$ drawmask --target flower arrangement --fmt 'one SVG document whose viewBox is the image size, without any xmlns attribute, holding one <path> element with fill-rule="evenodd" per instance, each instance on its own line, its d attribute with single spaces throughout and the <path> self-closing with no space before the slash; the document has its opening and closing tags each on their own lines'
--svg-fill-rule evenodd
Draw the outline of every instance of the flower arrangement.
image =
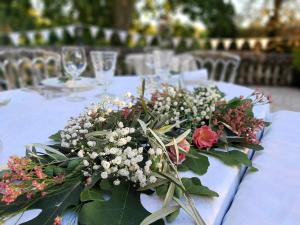
<svg viewBox="0 0 300 225">
<path fill-rule="evenodd" d="M 33 219 L 22 224 L 27 225 L 57 225 L 61 224 L 63 214 L 70 209 L 78 214 L 78 224 L 89 225 L 105 224 L 120 225 L 131 225 L 164 224 L 163 217 L 169 222 L 174 220 L 181 210 L 186 211 L 198 225 L 205 224 L 193 203 L 192 195 L 218 197 L 217 193 L 202 184 L 197 175 L 203 175 L 209 167 L 208 155 L 218 158 L 227 164 L 235 166 L 244 165 L 255 169 L 245 153 L 241 150 L 246 147 L 256 150 L 264 149 L 259 145 L 258 132 L 269 124 L 262 120 L 254 118 L 252 109 L 255 104 L 265 104 L 270 101 L 258 92 L 246 98 L 235 98 L 228 102 L 223 99 L 224 95 L 215 87 L 199 87 L 192 92 L 179 88 L 167 86 L 153 94 L 150 100 L 144 98 L 144 82 L 141 96 L 135 97 L 128 93 L 128 102 L 115 99 L 108 99 L 98 104 L 94 104 L 87 108 L 83 114 L 70 119 L 64 128 L 50 137 L 53 141 L 53 145 L 32 144 L 27 146 L 26 156 L 22 158 L 14 156 L 8 161 L 8 169 L 0 173 L 0 222 L 31 209 L 42 209 L 41 213 Z M 145 210 L 140 202 L 140 193 L 152 194 L 154 192 L 163 199 L 163 205 L 160 210 L 151 214 Z M 191 178 L 180 177 L 180 171 L 192 170 L 196 176 Z"/>
</svg>

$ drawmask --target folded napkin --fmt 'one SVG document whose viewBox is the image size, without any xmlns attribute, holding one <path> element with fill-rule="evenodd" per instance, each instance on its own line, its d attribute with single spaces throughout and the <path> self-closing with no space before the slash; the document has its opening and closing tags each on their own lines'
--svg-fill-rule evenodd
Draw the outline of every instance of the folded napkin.
<svg viewBox="0 0 300 225">
<path fill-rule="evenodd" d="M 208 78 L 208 73 L 206 69 L 199 69 L 201 70 L 197 70 L 184 72 L 182 74 L 183 81 L 185 85 L 203 85 L 207 84 Z"/>
<path fill-rule="evenodd" d="M 294 225 L 299 224 L 300 218 L 300 196 L 299 192 L 300 188 L 300 144 L 299 140 L 300 128 L 300 113 L 284 111 L 273 113 L 272 120 L 272 124 L 268 132 L 264 137 L 262 143 L 265 149 L 264 151 L 255 153 L 253 160 L 254 165 L 260 170 L 255 173 L 250 173 L 246 175 L 240 185 L 231 207 L 224 219 L 223 225 Z"/>
</svg>

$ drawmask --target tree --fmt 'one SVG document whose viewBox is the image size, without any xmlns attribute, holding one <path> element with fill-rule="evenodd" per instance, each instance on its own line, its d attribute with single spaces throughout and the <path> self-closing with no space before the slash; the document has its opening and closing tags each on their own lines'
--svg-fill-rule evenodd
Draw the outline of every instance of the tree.
<svg viewBox="0 0 300 225">
<path fill-rule="evenodd" d="M 236 35 L 236 26 L 234 22 L 235 11 L 233 6 L 230 2 L 226 2 L 223 0 L 170 0 L 174 10 L 181 6 L 183 13 L 188 15 L 192 21 L 199 20 L 203 22 L 208 30 L 209 36 L 212 37 L 232 37 Z"/>
<path fill-rule="evenodd" d="M 43 15 L 52 21 L 52 25 L 62 25 L 66 24 L 75 23 L 88 24 L 97 25 L 101 27 L 112 27 L 117 29 L 128 30 L 131 24 L 132 14 L 134 10 L 135 0 L 101 0 L 103 1 L 95 0 L 53 0 L 43 0 L 44 6 Z"/>
<path fill-rule="evenodd" d="M 30 29 L 34 28 L 37 24 L 35 18 L 36 16 L 30 0 L 24 0 L 20 1 L 18 0 L 10 0 L 8 1 L 0 1 L 0 31 L 5 32 L 15 30 L 21 30 Z"/>
</svg>

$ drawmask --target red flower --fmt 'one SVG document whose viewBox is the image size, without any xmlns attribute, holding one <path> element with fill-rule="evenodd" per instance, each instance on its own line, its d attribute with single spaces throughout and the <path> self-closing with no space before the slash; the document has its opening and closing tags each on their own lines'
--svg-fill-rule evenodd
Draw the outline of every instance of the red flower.
<svg viewBox="0 0 300 225">
<path fill-rule="evenodd" d="M 170 146 L 168 150 L 170 159 L 171 159 L 173 163 L 177 164 L 177 165 L 182 163 L 185 159 L 185 157 L 186 157 L 184 153 L 179 153 L 178 160 L 177 162 L 176 151 L 176 150 L 174 146 Z M 182 140 L 182 141 L 178 143 L 178 147 L 179 147 L 183 150 L 187 152 L 189 152 L 190 148 L 190 145 L 186 139 Z"/>
<path fill-rule="evenodd" d="M 54 220 L 54 221 L 53 225 L 61 225 L 62 224 L 61 217 L 57 216 Z"/>
<path fill-rule="evenodd" d="M 199 148 L 209 148 L 213 146 L 218 140 L 218 134 L 212 130 L 209 126 L 205 125 L 199 128 L 198 128 L 194 131 L 192 139 L 193 139 L 193 143 Z"/>
<path fill-rule="evenodd" d="M 132 111 L 132 109 L 125 107 L 127 108 L 123 108 L 122 115 L 125 119 L 127 119 L 131 113 Z"/>
</svg>

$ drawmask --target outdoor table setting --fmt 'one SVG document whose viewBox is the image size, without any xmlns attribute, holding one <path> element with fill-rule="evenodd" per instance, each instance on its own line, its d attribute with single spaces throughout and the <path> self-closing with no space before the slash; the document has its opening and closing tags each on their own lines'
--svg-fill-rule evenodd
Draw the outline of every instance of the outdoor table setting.
<svg viewBox="0 0 300 225">
<path fill-rule="evenodd" d="M 148 76 L 113 76 L 116 56 L 108 52 L 107 58 L 113 59 L 108 74 L 105 74 L 103 64 L 98 62 L 104 62 L 104 53 L 91 53 L 96 78 L 89 78 L 77 79 L 85 67 L 79 61 L 77 69 L 65 62 L 65 69 L 70 68 L 69 73 L 74 74 L 75 88 L 59 82 L 59 78 L 52 78 L 42 81 L 42 85 L 57 88 L 70 88 L 71 95 L 57 97 L 49 99 L 39 93 L 18 89 L 2 92 L 1 99 L 10 99 L 8 103 L 0 107 L 0 140 L 2 144 L 0 163 L 2 168 L 6 168 L 5 164 L 10 160 L 10 156 L 24 157 L 26 153 L 35 157 L 42 157 L 34 148 L 40 148 L 56 160 L 57 154 L 65 157 L 63 152 L 67 142 L 61 142 L 62 150 L 55 150 L 44 145 L 52 146 L 54 139 L 50 140 L 49 137 L 58 131 L 67 133 L 68 129 L 61 131 L 70 119 L 80 118 L 85 108 L 104 102 L 107 96 L 118 101 L 126 97 L 139 96 L 147 93 L 147 82 Z M 190 181 L 197 179 L 197 182 L 201 180 L 200 186 L 205 189 L 204 194 L 194 195 L 190 200 L 200 214 L 192 212 L 182 206 L 185 210 L 178 211 L 172 224 L 199 224 L 216 225 L 221 223 L 233 200 L 240 183 L 244 176 L 247 167 L 256 170 L 248 159 L 253 157 L 253 151 L 250 147 L 257 148 L 257 144 L 251 145 L 245 145 L 240 151 L 245 155 L 238 159 L 226 158 L 229 162 L 210 154 L 202 163 L 207 164 L 207 168 L 200 172 L 192 166 L 183 170 L 179 170 L 179 176 Z M 190 77 L 197 80 L 197 72 L 202 83 L 188 81 L 185 87 L 192 92 L 193 88 L 197 88 L 200 84 L 204 85 L 206 91 L 211 90 L 215 94 L 224 93 L 224 97 L 229 103 L 232 98 L 236 101 L 242 101 L 253 94 L 254 90 L 241 86 L 224 82 L 212 82 L 205 81 L 205 71 L 191 71 L 173 77 L 172 83 L 184 81 L 190 72 Z M 171 199 L 167 200 L 156 194 L 141 193 L 138 199 L 143 208 L 148 211 L 143 221 L 136 221 L 124 218 L 119 222 L 115 222 L 111 224 L 151 224 L 157 220 L 157 224 L 162 224 L 161 219 L 175 212 L 172 208 L 177 207 Z M 16 215 L 3 224 L 39 224 L 43 219 L 25 222 L 39 215 L 42 209 L 28 207 L 29 211 L 23 211 L 21 215 Z M 68 206 L 57 215 L 51 215 L 52 220 L 43 224 L 52 224 L 58 221 L 68 225 L 71 220 L 74 224 L 78 224 L 77 215 L 69 211 L 65 212 Z M 184 155 L 181 144 L 182 140 L 188 140 L 188 130 L 182 134 L 186 139 L 178 136 L 178 144 L 174 136 L 174 147 L 181 150 L 174 155 L 177 163 L 173 161 L 175 166 L 184 165 L 184 159 L 179 163 L 179 157 L 186 157 L 191 160 L 194 156 L 190 153 Z M 270 121 L 269 104 L 260 104 L 253 107 L 253 118 L 263 121 Z M 98 224 L 92 218 L 78 219 L 81 224 Z M 166 197 L 171 192 L 175 193 L 176 187 L 171 185 L 177 182 L 173 180 L 167 190 Z M 94 176 L 85 175 L 84 183 L 87 188 Z M 267 127 L 257 132 L 255 138 L 262 139 Z M 87 198 L 90 202 L 101 193 L 89 193 Z M 144 128 L 148 125 L 138 120 L 142 128 L 154 132 L 149 128 Z M 181 94 L 181 87 L 174 87 L 175 94 Z M 160 210 L 166 210 L 166 201 L 170 206 L 171 211 L 164 212 Z M 167 87 L 162 86 L 158 86 L 158 91 L 163 91 Z M 156 145 L 164 146 L 158 137 Z M 89 165 L 92 161 L 83 160 L 84 165 Z M 118 122 L 119 129 L 123 129 L 123 122 Z M 169 125 L 159 128 L 169 130 Z M 0 208 L 5 213 L 5 203 Z M 161 70 L 164 77 L 168 72 Z M 216 84 L 217 89 L 209 89 Z M 77 154 L 81 158 L 82 149 Z M 163 77 L 161 82 L 165 82 L 167 78 Z M 119 180 L 113 184 L 119 186 Z M 95 145 L 87 143 L 92 148 Z M 154 185 L 150 190 L 156 190 Z M 180 200 L 173 197 L 176 202 Z M 166 147 L 169 152 L 171 147 Z M 100 80 L 102 87 L 98 85 Z M 157 215 L 158 211 L 163 215 Z M 104 181 L 106 178 L 101 174 Z M 161 175 L 156 175 L 161 179 Z M 127 217 L 132 214 L 128 213 Z M 42 143 L 37 145 L 34 143 Z M 91 159 L 95 159 L 90 155 Z M 81 222 L 88 221 L 88 223 Z"/>
</svg>

